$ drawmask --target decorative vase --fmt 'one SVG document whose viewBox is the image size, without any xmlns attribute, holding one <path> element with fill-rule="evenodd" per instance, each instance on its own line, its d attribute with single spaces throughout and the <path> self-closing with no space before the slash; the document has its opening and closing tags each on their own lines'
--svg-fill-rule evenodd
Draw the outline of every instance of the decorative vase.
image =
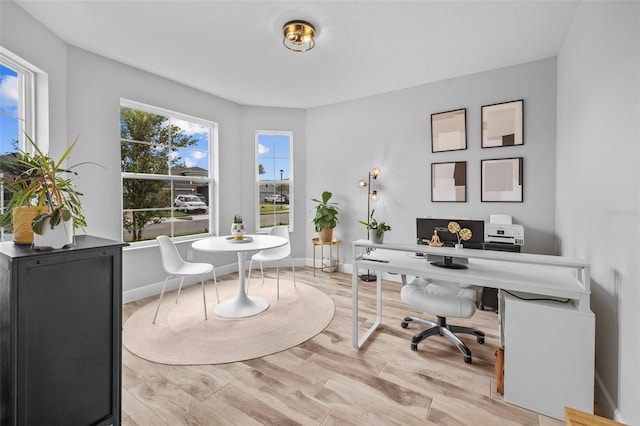
<svg viewBox="0 0 640 426">
<path fill-rule="evenodd" d="M 463 248 L 463 244 L 458 243 L 454 245 L 455 249 L 461 249 Z"/>
<path fill-rule="evenodd" d="M 32 244 L 34 240 L 34 233 L 31 227 L 31 224 L 38 211 L 37 207 L 33 206 L 27 207 L 14 207 L 12 210 L 12 226 L 13 240 L 15 244 Z"/>
<path fill-rule="evenodd" d="M 245 224 L 242 222 L 238 223 L 232 223 L 231 230 L 231 234 L 234 238 L 234 240 L 236 240 L 241 241 L 246 232 Z"/>
<path fill-rule="evenodd" d="M 368 233 L 369 235 L 369 239 L 372 243 L 377 244 L 383 244 L 384 234 L 383 232 L 379 238 L 377 235 L 377 229 L 373 228 L 375 229 L 369 229 Z"/>
<path fill-rule="evenodd" d="M 320 242 L 331 242 L 333 237 L 332 238 L 333 232 L 333 228 L 324 228 L 326 229 L 321 229 L 319 232 L 319 238 Z"/>
<path fill-rule="evenodd" d="M 49 247 L 53 249 L 60 249 L 66 246 L 73 244 L 73 219 L 69 219 L 68 221 L 61 222 L 55 227 L 51 229 L 48 218 L 46 222 L 43 227 L 42 234 L 34 233 L 33 245 L 40 248 Z"/>
</svg>

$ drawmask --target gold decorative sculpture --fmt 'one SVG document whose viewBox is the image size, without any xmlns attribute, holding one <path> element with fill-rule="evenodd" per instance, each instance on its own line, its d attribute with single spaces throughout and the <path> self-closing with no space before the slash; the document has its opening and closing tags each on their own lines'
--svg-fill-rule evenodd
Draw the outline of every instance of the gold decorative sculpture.
<svg viewBox="0 0 640 426">
<path fill-rule="evenodd" d="M 429 242 L 429 246 L 440 247 L 443 245 L 439 238 L 438 233 L 437 235 L 437 230 L 434 229 L 434 232 L 432 238 Z"/>
</svg>

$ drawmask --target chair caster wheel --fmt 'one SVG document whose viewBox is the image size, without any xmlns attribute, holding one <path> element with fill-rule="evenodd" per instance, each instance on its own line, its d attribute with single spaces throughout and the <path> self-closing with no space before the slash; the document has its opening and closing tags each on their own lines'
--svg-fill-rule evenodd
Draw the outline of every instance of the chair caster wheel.
<svg viewBox="0 0 640 426">
<path fill-rule="evenodd" d="M 400 325 L 401 325 L 401 327 L 406 329 L 408 327 L 408 323 L 403 321 Z"/>
<path fill-rule="evenodd" d="M 480 344 L 484 344 L 485 342 L 485 338 L 483 337 L 477 337 L 477 342 Z"/>
<path fill-rule="evenodd" d="M 468 364 L 471 364 L 472 362 L 472 358 L 470 357 L 464 357 L 464 362 Z"/>
<path fill-rule="evenodd" d="M 413 351 L 417 351 L 418 349 L 418 345 L 413 343 L 411 345 L 411 350 Z"/>
</svg>

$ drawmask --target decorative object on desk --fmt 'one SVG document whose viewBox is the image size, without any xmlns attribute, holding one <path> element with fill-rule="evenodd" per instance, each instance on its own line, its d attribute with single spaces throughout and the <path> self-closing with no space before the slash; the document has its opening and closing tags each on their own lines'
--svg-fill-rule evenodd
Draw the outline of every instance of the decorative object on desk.
<svg viewBox="0 0 640 426">
<path fill-rule="evenodd" d="M 466 160 L 461 162 L 431 163 L 432 176 L 431 187 L 431 201 L 436 202 L 466 202 Z"/>
<path fill-rule="evenodd" d="M 225 238 L 232 243 L 248 243 L 253 241 L 253 237 L 249 236 L 241 236 L 240 239 L 238 239 L 234 236 L 229 236 Z"/>
<path fill-rule="evenodd" d="M 133 353 L 152 362 L 175 365 L 195 365 L 228 363 L 258 358 L 288 349 L 309 340 L 324 330 L 333 319 L 335 308 L 332 298 L 313 286 L 300 282 L 294 287 L 292 280 L 281 278 L 280 300 L 277 300 L 276 277 L 265 279 L 265 285 L 251 286 L 251 297 L 261 297 L 269 302 L 269 309 L 259 315 L 231 320 L 209 314 L 208 321 L 203 321 L 201 288 L 197 284 L 182 288 L 179 304 L 174 302 L 175 297 L 165 297 L 160 308 L 164 314 L 158 316 L 155 326 L 151 322 L 157 301 L 153 300 L 138 309 L 123 323 L 122 344 Z M 221 301 L 238 294 L 238 279 L 227 280 L 221 279 L 218 283 Z M 211 297 L 213 289 L 210 280 L 204 284 Z"/>
<path fill-rule="evenodd" d="M 231 233 L 235 240 L 239 241 L 243 240 L 243 237 L 246 232 L 246 228 L 245 227 L 242 216 L 236 213 L 234 216 L 233 222 L 231 228 Z"/>
<path fill-rule="evenodd" d="M 358 223 L 365 225 L 368 231 L 369 240 L 373 243 L 382 244 L 384 237 L 384 233 L 391 230 L 391 227 L 383 221 L 378 222 L 373 216 L 374 216 L 375 209 L 373 209 L 370 214 L 368 222 L 360 221 Z"/>
<path fill-rule="evenodd" d="M 314 224 L 316 232 L 319 232 L 320 241 L 325 242 L 330 242 L 333 237 L 333 230 L 339 222 L 338 216 L 339 210 L 337 206 L 338 204 L 333 202 L 329 202 L 332 196 L 332 192 L 324 191 L 322 194 L 322 200 L 314 199 L 311 200 L 317 203 L 315 217 L 311 220 Z"/>
<path fill-rule="evenodd" d="M 431 114 L 431 128 L 432 150 L 433 153 L 446 151 L 463 150 L 467 148 L 466 133 L 466 108 L 456 110 Z"/>
<path fill-rule="evenodd" d="M 489 159 L 481 160 L 481 202 L 523 202 L 523 157 L 515 158 Z"/>
<path fill-rule="evenodd" d="M 76 188 L 72 180 L 65 175 L 70 174 L 77 176 L 73 168 L 84 163 L 77 164 L 68 168 L 62 168 L 62 163 L 66 160 L 78 139 L 72 143 L 57 161 L 44 153 L 27 134 L 26 137 L 33 149 L 33 154 L 18 150 L 9 160 L 0 163 L 1 182 L 5 190 L 13 194 L 4 213 L 0 218 L 0 226 L 5 226 L 13 222 L 17 223 L 22 219 L 14 217 L 14 207 L 18 216 L 28 212 L 22 207 L 33 206 L 38 211 L 31 220 L 31 229 L 34 233 L 32 241 L 35 247 L 61 248 L 73 242 L 74 229 L 86 227 L 86 221 L 82 212 L 81 194 Z M 17 243 L 29 243 L 28 237 L 19 236 Z"/>
<path fill-rule="evenodd" d="M 440 247 L 443 245 L 442 242 L 441 242 L 436 229 L 434 229 L 433 235 L 431 239 L 428 243 L 429 246 Z"/>
<path fill-rule="evenodd" d="M 455 248 L 458 249 L 463 248 L 462 241 L 467 241 L 471 239 L 472 235 L 472 231 L 467 228 L 461 228 L 459 224 L 455 221 L 451 221 L 448 225 L 448 230 L 457 236 L 457 244 L 455 244 Z"/>
<path fill-rule="evenodd" d="M 501 147 L 519 145 L 523 145 L 524 141 L 523 124 L 523 100 L 514 101 L 482 106 L 481 112 L 482 118 L 482 148 Z"/>
</svg>

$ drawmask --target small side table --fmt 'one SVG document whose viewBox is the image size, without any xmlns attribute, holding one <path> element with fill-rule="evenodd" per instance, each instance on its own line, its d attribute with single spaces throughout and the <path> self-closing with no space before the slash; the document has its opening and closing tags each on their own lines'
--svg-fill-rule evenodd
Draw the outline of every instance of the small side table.
<svg viewBox="0 0 640 426">
<path fill-rule="evenodd" d="M 316 269 L 324 269 L 324 246 L 329 245 L 329 263 L 328 267 L 329 269 L 330 277 L 331 279 L 334 266 L 338 272 L 339 268 L 340 248 L 341 238 L 335 237 L 330 241 L 323 242 L 322 243 L 318 237 L 312 239 L 313 249 L 313 272 L 315 277 Z M 321 267 L 316 267 L 316 246 L 320 246 L 321 251 L 320 262 Z M 336 246 L 337 252 L 337 256 L 335 266 L 333 264 L 333 247 Z"/>
</svg>

